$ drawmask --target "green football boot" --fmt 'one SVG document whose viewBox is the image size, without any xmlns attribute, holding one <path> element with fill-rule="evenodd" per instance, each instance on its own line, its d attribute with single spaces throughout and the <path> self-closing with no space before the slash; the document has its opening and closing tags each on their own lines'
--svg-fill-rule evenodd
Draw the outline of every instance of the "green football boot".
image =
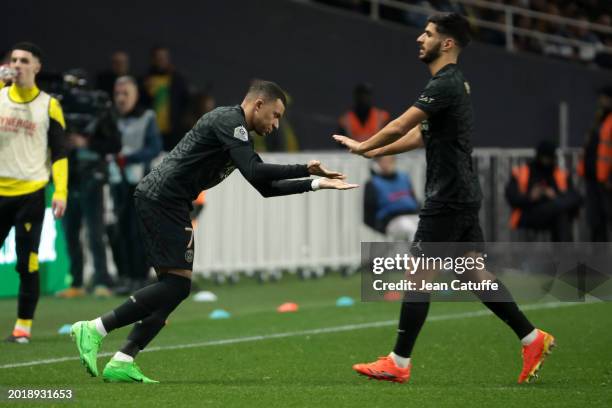
<svg viewBox="0 0 612 408">
<path fill-rule="evenodd" d="M 98 376 L 97 359 L 97 355 L 102 342 L 103 336 L 99 334 L 93 322 L 85 321 L 80 321 L 72 324 L 70 335 L 75 340 L 79 353 L 81 362 L 86 368 L 89 374 L 94 377 Z"/>
<path fill-rule="evenodd" d="M 127 362 L 111 359 L 104 368 L 103 373 L 103 380 L 106 382 L 126 382 L 147 383 L 151 384 L 155 383 L 159 383 L 159 381 L 153 380 L 145 376 L 135 362 Z"/>
</svg>

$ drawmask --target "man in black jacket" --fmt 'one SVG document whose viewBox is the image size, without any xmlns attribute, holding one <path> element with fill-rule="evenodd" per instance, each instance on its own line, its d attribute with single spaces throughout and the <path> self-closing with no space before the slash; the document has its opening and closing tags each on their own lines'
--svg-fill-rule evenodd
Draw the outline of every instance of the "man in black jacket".
<svg viewBox="0 0 612 408">
<path fill-rule="evenodd" d="M 557 166 L 555 144 L 548 141 L 543 141 L 538 144 L 535 159 L 530 163 L 515 167 L 512 171 L 512 176 L 506 188 L 506 197 L 513 210 L 510 221 L 510 228 L 515 229 L 545 230 L 550 231 L 552 242 L 572 242 L 573 238 L 571 221 L 575 217 L 582 202 L 580 195 L 574 188 L 568 173 Z"/>
</svg>

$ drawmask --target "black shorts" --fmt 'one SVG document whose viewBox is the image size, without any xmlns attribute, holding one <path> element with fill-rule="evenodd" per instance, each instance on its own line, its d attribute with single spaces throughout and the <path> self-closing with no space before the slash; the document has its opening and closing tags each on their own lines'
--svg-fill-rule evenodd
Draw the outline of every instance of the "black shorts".
<svg viewBox="0 0 612 408">
<path fill-rule="evenodd" d="M 421 214 L 419 218 L 419 223 L 411 251 L 413 255 L 420 255 L 422 254 L 434 256 L 461 256 L 468 252 L 475 251 L 473 252 L 484 253 L 484 238 L 479 219 L 478 213 L 478 209 L 468 209 L 436 214 Z M 437 244 L 431 245 L 428 250 L 426 243 L 446 243 L 450 245 Z"/>
<path fill-rule="evenodd" d="M 134 196 L 135 204 L 138 219 L 138 223 L 147 259 L 150 265 L 157 269 L 161 268 L 193 270 L 194 242 L 193 230 L 188 205 L 184 208 L 164 207 L 162 203 L 138 196 Z"/>
<path fill-rule="evenodd" d="M 17 261 L 16 270 L 20 273 L 29 273 L 38 271 L 38 253 L 41 235 L 45 212 L 45 187 L 32 193 L 16 196 L 0 196 L 0 247 L 13 226 L 15 227 L 15 236 Z"/>
</svg>

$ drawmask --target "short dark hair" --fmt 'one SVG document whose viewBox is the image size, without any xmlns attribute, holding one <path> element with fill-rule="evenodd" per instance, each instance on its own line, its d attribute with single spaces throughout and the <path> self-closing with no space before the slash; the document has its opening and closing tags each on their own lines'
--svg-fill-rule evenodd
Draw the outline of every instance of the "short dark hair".
<svg viewBox="0 0 612 408">
<path fill-rule="evenodd" d="M 367 94 L 368 95 L 372 94 L 372 87 L 371 83 L 363 82 L 356 85 L 353 92 L 355 96 Z"/>
<path fill-rule="evenodd" d="M 449 13 L 438 13 L 430 16 L 427 21 L 436 25 L 436 29 L 440 34 L 448 36 L 452 38 L 457 42 L 458 46 L 462 49 L 468 46 L 471 40 L 472 35 L 472 31 L 469 23 L 465 17 L 455 12 L 451 12 Z"/>
<path fill-rule="evenodd" d="M 285 107 L 287 106 L 287 98 L 285 93 L 281 87 L 275 83 L 270 81 L 260 80 L 254 80 L 251 85 L 249 89 L 247 95 L 256 96 L 254 95 L 261 96 L 267 100 L 273 100 L 280 99 Z"/>
<path fill-rule="evenodd" d="M 21 42 L 16 44 L 11 48 L 11 52 L 15 50 L 19 50 L 28 51 L 40 61 L 42 61 L 43 54 L 41 48 L 36 45 L 30 42 Z"/>
<path fill-rule="evenodd" d="M 153 56 L 157 51 L 164 50 L 170 52 L 170 48 L 164 44 L 157 44 L 150 48 L 149 52 L 150 56 Z"/>
<path fill-rule="evenodd" d="M 536 147 L 536 156 L 539 157 L 552 157 L 554 158 L 556 156 L 557 144 L 550 140 L 541 140 Z"/>
<path fill-rule="evenodd" d="M 607 97 L 612 98 L 612 85 L 608 85 L 601 88 L 600 88 L 598 93 L 600 96 L 603 95 Z"/>
</svg>

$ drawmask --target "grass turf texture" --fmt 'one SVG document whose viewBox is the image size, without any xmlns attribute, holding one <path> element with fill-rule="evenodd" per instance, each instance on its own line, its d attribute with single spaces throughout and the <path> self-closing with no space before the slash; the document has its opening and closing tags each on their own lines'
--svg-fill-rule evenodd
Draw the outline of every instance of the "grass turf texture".
<svg viewBox="0 0 612 408">
<path fill-rule="evenodd" d="M 353 363 L 371 361 L 389 352 L 395 340 L 395 324 L 338 332 L 303 335 L 179 349 L 164 349 L 140 354 L 137 360 L 145 375 L 162 382 L 157 385 L 131 384 L 104 384 L 102 378 L 90 378 L 76 358 L 76 348 L 68 337 L 55 334 L 62 324 L 95 317 L 119 304 L 123 299 L 92 299 L 61 300 L 47 297 L 40 301 L 33 330 L 34 338 L 30 346 L 0 343 L 0 366 L 39 360 L 67 357 L 73 360 L 13 368 L 0 368 L 0 404 L 7 403 L 7 389 L 72 389 L 76 398 L 72 402 L 28 401 L 10 402 L 10 406 L 169 406 L 247 406 L 251 407 L 328 406 L 440 407 L 447 406 L 525 407 L 608 406 L 612 403 L 612 303 L 580 304 L 557 308 L 534 309 L 526 312 L 534 323 L 557 336 L 558 346 L 544 365 L 538 384 L 517 385 L 516 380 L 521 367 L 520 345 L 511 330 L 491 315 L 457 318 L 447 316 L 484 310 L 479 303 L 434 303 L 413 355 L 414 368 L 411 381 L 404 385 L 367 380 L 350 370 Z M 220 300 L 215 303 L 197 303 L 189 299 L 171 316 L 169 324 L 149 347 L 161 347 L 332 327 L 398 319 L 399 303 L 360 303 L 348 308 L 336 308 L 335 299 L 343 294 L 359 298 L 359 277 L 344 278 L 329 276 L 323 279 L 303 282 L 289 276 L 279 282 L 260 285 L 252 281 L 244 281 L 235 286 L 212 287 Z M 0 303 L 0 326 L 8 335 L 14 322 L 15 299 L 2 299 Z M 123 342 L 129 327 L 110 333 L 104 341 L 101 352 L 114 352 Z M 275 307 L 286 300 L 300 303 L 299 313 L 276 314 Z M 228 320 L 210 320 L 206 317 L 214 308 L 224 308 L 234 315 Z M 110 357 L 98 359 L 100 373 Z M 446 317 L 435 322 L 436 316 Z"/>
</svg>

